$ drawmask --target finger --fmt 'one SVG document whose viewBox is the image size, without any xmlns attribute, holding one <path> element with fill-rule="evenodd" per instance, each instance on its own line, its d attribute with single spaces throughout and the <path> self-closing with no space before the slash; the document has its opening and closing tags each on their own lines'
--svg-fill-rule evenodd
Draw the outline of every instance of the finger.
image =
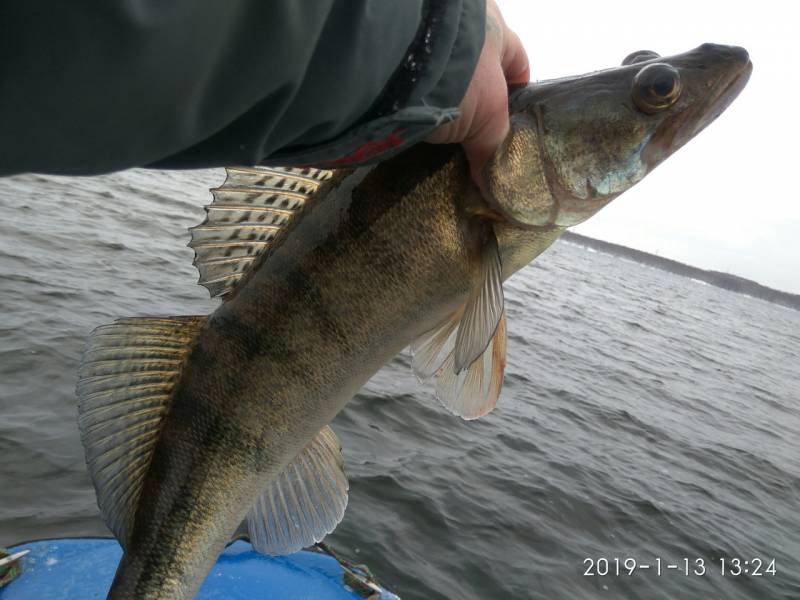
<svg viewBox="0 0 800 600">
<path fill-rule="evenodd" d="M 467 139 L 463 143 L 463 148 L 468 160 L 473 181 L 483 190 L 484 184 L 482 174 L 484 168 L 509 131 L 509 122 L 507 112 L 504 116 L 500 115 L 486 123 L 485 127 L 476 135 Z"/>
<path fill-rule="evenodd" d="M 504 34 L 504 47 L 501 62 L 508 84 L 527 83 L 530 79 L 530 69 L 528 56 L 517 34 L 507 28 Z"/>
<path fill-rule="evenodd" d="M 484 167 L 495 151 L 505 138 L 509 130 L 508 99 L 503 73 L 498 68 L 485 84 L 493 91 L 483 97 L 486 104 L 482 109 L 480 119 L 473 122 L 468 134 L 462 143 L 464 151 L 469 162 L 473 180 L 482 188 L 483 186 L 481 174 Z"/>
</svg>

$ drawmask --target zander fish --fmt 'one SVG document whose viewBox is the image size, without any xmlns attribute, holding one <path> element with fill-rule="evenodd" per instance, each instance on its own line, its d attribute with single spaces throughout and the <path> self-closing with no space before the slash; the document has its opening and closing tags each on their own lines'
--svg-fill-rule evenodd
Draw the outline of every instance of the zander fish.
<svg viewBox="0 0 800 600">
<path fill-rule="evenodd" d="M 211 316 L 127 318 L 94 330 L 83 358 L 78 386 L 81 435 L 102 516 L 125 550 L 108 598 L 142 599 L 191 598 L 235 530 L 245 518 L 254 548 L 268 554 L 287 554 L 315 542 L 333 530 L 344 514 L 348 489 L 339 442 L 328 424 L 365 382 L 403 348 L 412 345 L 414 370 L 421 379 L 434 379 L 438 397 L 451 412 L 471 420 L 494 408 L 501 388 L 507 343 L 502 282 L 545 250 L 569 226 L 582 222 L 630 187 L 717 117 L 745 86 L 752 68 L 742 48 L 706 44 L 688 53 L 662 58 L 651 52 L 633 53 L 619 67 L 581 76 L 537 83 L 513 91 L 510 97 L 511 132 L 486 169 L 484 195 L 478 192 L 459 146 L 418 145 L 374 167 L 335 171 L 294 168 L 229 168 L 225 184 L 216 190 L 205 221 L 190 231 L 201 283 L 224 301 Z"/>
</svg>

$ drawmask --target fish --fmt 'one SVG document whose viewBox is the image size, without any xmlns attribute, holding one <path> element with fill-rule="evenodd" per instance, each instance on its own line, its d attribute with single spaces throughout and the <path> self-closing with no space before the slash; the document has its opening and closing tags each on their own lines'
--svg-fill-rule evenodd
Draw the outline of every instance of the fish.
<svg viewBox="0 0 800 600">
<path fill-rule="evenodd" d="M 81 438 L 102 517 L 124 550 L 107 598 L 114 599 L 191 599 L 233 534 L 244 522 L 254 549 L 268 555 L 288 554 L 323 539 L 344 516 L 348 489 L 341 446 L 329 423 L 374 373 L 405 348 L 411 347 L 414 374 L 433 385 L 445 409 L 465 419 L 481 418 L 495 408 L 502 388 L 507 332 L 502 283 L 546 250 L 569 227 L 581 223 L 635 184 L 720 115 L 746 85 L 753 66 L 746 51 L 740 47 L 706 44 L 683 54 L 662 57 L 651 51 L 634 52 L 616 67 L 579 76 L 532 83 L 509 91 L 510 133 L 484 169 L 480 189 L 473 181 L 461 146 L 418 144 L 374 166 L 335 170 L 306 167 L 229 167 L 203 222 L 190 231 L 201 284 L 222 301 L 211 315 L 135 317 L 100 326 L 91 334 L 81 362 L 77 390 Z"/>
</svg>

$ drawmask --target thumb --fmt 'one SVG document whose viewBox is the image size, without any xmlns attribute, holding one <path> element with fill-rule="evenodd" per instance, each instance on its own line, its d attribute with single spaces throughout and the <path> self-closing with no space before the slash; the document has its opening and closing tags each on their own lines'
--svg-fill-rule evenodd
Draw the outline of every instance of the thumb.
<svg viewBox="0 0 800 600">
<path fill-rule="evenodd" d="M 509 84 L 516 84 L 527 83 L 530 79 L 530 69 L 529 60 L 526 52 L 517 34 L 511 30 L 507 30 L 505 33 L 503 53 L 501 62 L 506 79 Z"/>
<path fill-rule="evenodd" d="M 496 62 L 473 80 L 481 89 L 476 91 L 483 102 L 479 110 L 475 112 L 473 121 L 462 143 L 463 149 L 469 162 L 472 178 L 483 191 L 483 179 L 481 175 L 484 167 L 505 138 L 509 130 L 508 96 L 506 79 L 502 67 Z"/>
</svg>

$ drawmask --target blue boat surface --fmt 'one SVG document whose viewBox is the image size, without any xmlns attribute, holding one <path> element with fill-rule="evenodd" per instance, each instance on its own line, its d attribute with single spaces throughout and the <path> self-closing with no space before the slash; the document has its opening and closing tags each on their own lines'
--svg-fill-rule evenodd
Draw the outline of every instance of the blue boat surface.
<svg viewBox="0 0 800 600">
<path fill-rule="evenodd" d="M 210 572 L 196 597 L 197 600 L 313 600 L 348 600 L 368 598 L 372 600 L 400 600 L 397 596 L 374 584 L 366 571 L 339 561 L 328 553 L 306 550 L 282 557 L 271 557 L 256 553 L 248 542 L 239 540 L 229 545 Z M 28 554 L 19 559 L 22 574 L 0 590 L 0 600 L 105 599 L 123 551 L 115 540 L 102 538 L 68 538 L 29 542 L 9 549 L 11 553 L 29 550 Z"/>
</svg>

